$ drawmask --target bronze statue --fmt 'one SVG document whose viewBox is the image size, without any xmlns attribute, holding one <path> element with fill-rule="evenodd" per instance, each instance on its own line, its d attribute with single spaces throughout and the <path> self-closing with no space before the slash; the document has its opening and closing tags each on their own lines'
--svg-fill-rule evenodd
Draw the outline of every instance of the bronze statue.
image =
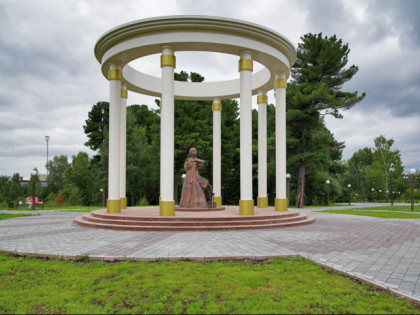
<svg viewBox="0 0 420 315">
<path fill-rule="evenodd" d="M 187 158 L 184 167 L 186 172 L 186 176 L 184 181 L 181 198 L 179 205 L 179 207 L 184 208 L 205 208 L 214 207 L 212 199 L 213 195 L 210 183 L 205 179 L 201 177 L 199 173 L 198 168 L 204 166 L 205 160 L 196 159 L 197 151 L 193 146 L 189 151 L 191 157 Z M 209 191 L 209 202 L 207 202 L 204 190 L 206 187 Z"/>
</svg>

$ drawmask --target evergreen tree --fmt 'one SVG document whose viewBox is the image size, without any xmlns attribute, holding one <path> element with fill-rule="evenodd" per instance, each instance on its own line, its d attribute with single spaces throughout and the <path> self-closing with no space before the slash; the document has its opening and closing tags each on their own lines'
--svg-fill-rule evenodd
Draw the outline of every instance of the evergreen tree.
<svg viewBox="0 0 420 315">
<path fill-rule="evenodd" d="M 292 69 L 292 76 L 294 80 L 289 85 L 287 91 L 287 98 L 288 152 L 298 165 L 298 179 L 296 197 L 296 207 L 303 207 L 305 195 L 305 180 L 308 170 L 316 165 L 315 161 L 318 157 L 319 146 L 323 144 L 318 142 L 322 139 L 317 139 L 320 130 L 325 129 L 321 115 L 329 114 L 337 118 L 342 118 L 340 111 L 349 109 L 364 98 L 365 94 L 358 96 L 358 92 L 345 92 L 341 90 L 344 83 L 348 82 L 358 72 L 358 67 L 353 65 L 346 69 L 350 50 L 347 44 L 343 45 L 342 40 L 338 40 L 335 35 L 331 37 L 322 37 L 322 33 L 317 35 L 307 34 L 301 38 L 303 42 L 298 45 L 297 60 Z M 335 141 L 333 147 L 340 146 Z"/>
</svg>

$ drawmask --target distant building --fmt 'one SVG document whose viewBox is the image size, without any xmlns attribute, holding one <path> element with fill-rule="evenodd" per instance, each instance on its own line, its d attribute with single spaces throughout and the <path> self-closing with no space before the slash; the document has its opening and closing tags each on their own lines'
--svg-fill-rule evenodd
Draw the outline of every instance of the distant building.
<svg viewBox="0 0 420 315">
<path fill-rule="evenodd" d="M 47 175 L 45 174 L 38 174 L 38 180 L 37 180 L 41 185 L 42 187 L 46 187 L 47 185 Z M 27 186 L 30 181 L 30 177 L 21 177 L 21 181 L 20 182 L 21 186 Z"/>
</svg>

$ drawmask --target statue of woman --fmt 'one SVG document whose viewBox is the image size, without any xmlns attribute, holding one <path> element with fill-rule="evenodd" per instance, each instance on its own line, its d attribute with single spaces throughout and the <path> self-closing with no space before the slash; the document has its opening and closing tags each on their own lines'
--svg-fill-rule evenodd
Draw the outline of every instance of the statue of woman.
<svg viewBox="0 0 420 315">
<path fill-rule="evenodd" d="M 200 176 L 199 173 L 198 168 L 204 166 L 205 160 L 196 159 L 197 151 L 193 146 L 189 151 L 191 157 L 186 159 L 184 166 L 186 172 L 186 176 L 184 180 L 182 194 L 179 206 L 182 208 L 208 208 L 208 206 L 205 195 L 204 190 L 208 185 L 208 181 Z"/>
</svg>

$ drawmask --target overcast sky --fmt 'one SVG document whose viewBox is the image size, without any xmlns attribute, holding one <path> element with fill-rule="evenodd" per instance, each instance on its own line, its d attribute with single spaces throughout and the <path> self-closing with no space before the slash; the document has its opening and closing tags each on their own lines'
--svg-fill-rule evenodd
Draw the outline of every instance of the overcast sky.
<svg viewBox="0 0 420 315">
<path fill-rule="evenodd" d="M 412 168 L 420 168 L 420 18 L 420 1 L 410 0 L 351 0 L 302 0 L 298 1 L 262 0 L 164 0 L 123 0 L 119 1 L 101 0 L 51 0 L 0 0 L 0 175 L 11 175 L 16 172 L 27 178 L 34 167 L 46 174 L 47 146 L 44 136 L 49 135 L 49 157 L 65 154 L 70 157 L 81 151 L 93 154 L 84 144 L 86 137 L 82 129 L 90 109 L 97 101 L 108 101 L 109 89 L 108 81 L 103 77 L 93 51 L 97 39 L 110 29 L 131 21 L 165 15 L 208 15 L 239 19 L 259 24 L 272 29 L 287 37 L 296 47 L 304 33 L 321 33 L 328 36 L 336 35 L 351 48 L 349 65 L 356 64 L 360 72 L 343 88 L 348 91 L 366 92 L 366 98 L 350 110 L 343 113 L 344 119 L 326 118 L 327 125 L 337 140 L 346 142 L 343 159 L 348 159 L 360 148 L 374 146 L 373 139 L 381 134 L 395 140 L 394 149 L 400 150 L 406 171 Z M 184 70 L 198 72 L 209 81 L 238 78 L 237 57 L 205 53 L 177 53 L 177 71 Z M 160 75 L 159 56 L 152 56 L 136 62 L 150 74 Z M 128 104 L 146 104 L 155 108 L 154 98 L 129 93 Z M 204 54 L 210 62 L 204 65 L 199 63 Z M 269 102 L 274 103 L 274 95 L 269 93 Z"/>
</svg>

